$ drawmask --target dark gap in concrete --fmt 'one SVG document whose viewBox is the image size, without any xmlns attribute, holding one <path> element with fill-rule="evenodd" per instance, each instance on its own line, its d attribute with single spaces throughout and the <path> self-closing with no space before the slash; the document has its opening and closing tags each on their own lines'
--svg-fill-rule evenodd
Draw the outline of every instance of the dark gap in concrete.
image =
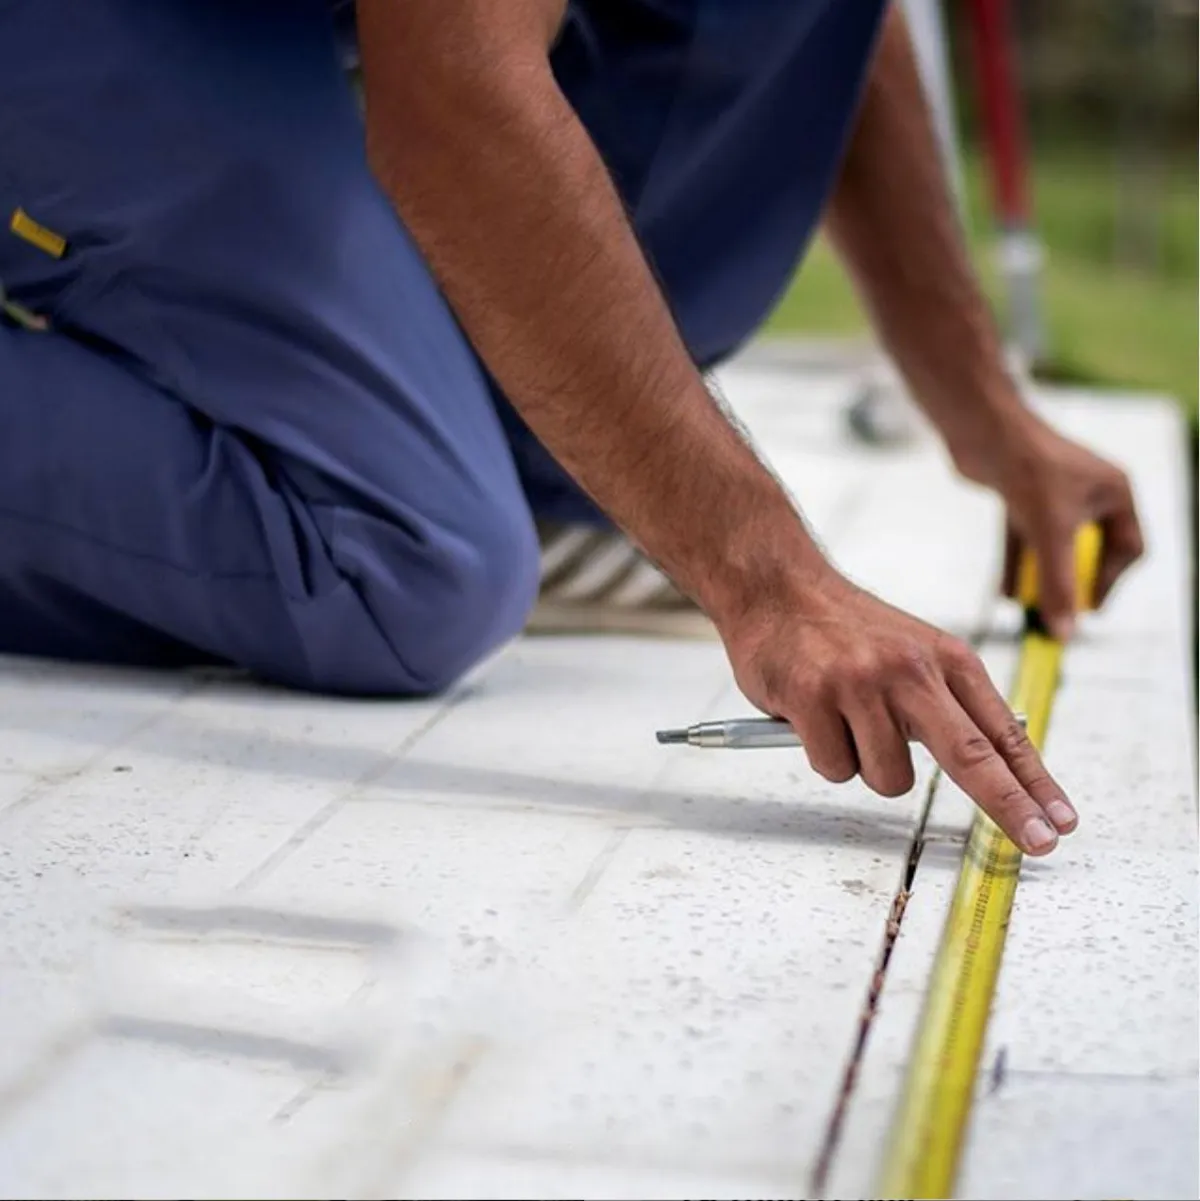
<svg viewBox="0 0 1200 1201">
<path fill-rule="evenodd" d="M 846 1117 L 883 989 L 890 960 L 898 938 L 925 844 L 925 831 L 942 772 L 936 769 L 927 788 L 921 812 L 912 839 L 900 882 L 890 904 L 880 950 L 860 1016 L 857 1034 L 843 1074 L 836 1101 L 811 1178 L 812 1196 L 824 1196 L 833 1160 L 838 1148 Z"/>
</svg>

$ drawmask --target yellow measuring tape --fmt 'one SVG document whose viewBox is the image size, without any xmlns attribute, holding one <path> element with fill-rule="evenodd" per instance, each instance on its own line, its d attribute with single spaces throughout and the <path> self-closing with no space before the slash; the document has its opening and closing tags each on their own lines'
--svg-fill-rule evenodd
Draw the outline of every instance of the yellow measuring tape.
<svg viewBox="0 0 1200 1201">
<path fill-rule="evenodd" d="M 934 965 L 897 1112 L 894 1119 L 876 1197 L 941 1200 L 953 1195 L 988 1020 L 1021 863 L 1021 852 L 981 811 L 975 817 Z M 1026 626 L 1018 669 L 1010 699 L 1013 710 L 1025 714 L 1029 736 L 1039 750 L 1044 746 L 1064 648 L 1046 633 L 1037 616 L 1038 587 L 1036 565 L 1029 555 L 1022 562 L 1017 595 L 1026 612 Z M 1101 533 L 1095 525 L 1083 527 L 1076 540 L 1076 569 L 1080 609 L 1091 608 L 1101 549 Z"/>
</svg>

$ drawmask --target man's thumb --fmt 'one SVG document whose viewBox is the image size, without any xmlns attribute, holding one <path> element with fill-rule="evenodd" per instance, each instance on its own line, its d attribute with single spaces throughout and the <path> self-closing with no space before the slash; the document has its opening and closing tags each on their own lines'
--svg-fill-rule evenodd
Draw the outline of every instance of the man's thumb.
<svg viewBox="0 0 1200 1201">
<path fill-rule="evenodd" d="M 1069 641 L 1074 634 L 1076 622 L 1076 598 L 1075 559 L 1073 538 L 1069 535 L 1065 538 L 1056 536 L 1043 538 L 1037 548 L 1038 564 L 1038 610 L 1043 622 L 1051 634 L 1061 641 Z"/>
</svg>

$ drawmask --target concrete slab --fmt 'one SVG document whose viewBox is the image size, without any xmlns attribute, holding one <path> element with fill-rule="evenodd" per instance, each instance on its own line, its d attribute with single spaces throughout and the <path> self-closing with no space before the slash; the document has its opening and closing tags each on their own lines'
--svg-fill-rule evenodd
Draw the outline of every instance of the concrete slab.
<svg viewBox="0 0 1200 1201">
<path fill-rule="evenodd" d="M 805 1196 L 824 1147 L 932 772 L 922 751 L 914 793 L 896 802 L 818 780 L 798 752 L 716 753 L 658 747 L 656 727 L 746 711 L 719 645 L 562 638 L 516 642 L 442 701 L 367 705 L 265 691 L 218 675 L 164 676 L 9 662 L 0 676 L 0 1196 Z M 1073 395 L 1053 405 L 1065 423 L 1134 464 L 1154 535 L 1151 559 L 1075 654 L 1055 726 L 1055 765 L 1080 796 L 1087 832 L 1022 892 L 994 1028 L 1012 1079 L 981 1114 L 965 1177 L 972 1196 L 1090 1181 L 1109 1163 L 1126 1197 L 1186 1176 L 1195 1142 L 1141 1174 L 1135 1164 L 1155 1129 L 1181 1131 L 1194 1104 L 1196 960 L 1193 790 L 1184 774 L 1188 686 L 1181 667 L 1181 501 L 1170 463 L 1177 432 L 1164 408 Z M 1001 517 L 991 497 L 957 483 L 928 441 L 888 454 L 851 444 L 841 418 L 853 371 L 758 359 L 721 373 L 730 400 L 844 570 L 891 600 L 963 634 L 993 623 L 988 659 L 999 680 L 1012 669 L 1004 606 L 993 612 Z M 858 1183 L 879 1146 L 971 808 L 952 788 L 938 788 L 917 881 L 839 1142 L 833 1180 Z M 1084 1080 L 1103 1082 L 1076 1128 L 1106 1139 L 1103 1161 L 1065 1130 L 1053 1166 L 1015 1157 L 1035 1112 L 1084 1105 Z M 1132 793 L 1146 798 L 1138 828 L 1126 836 Z M 1114 1122 L 1121 1105 L 1140 1114 L 1126 1139 Z"/>
<path fill-rule="evenodd" d="M 980 1097 L 975 1118 L 975 1129 L 959 1195 L 970 1201 L 1019 1201 L 1049 1197 L 1105 1198 L 1109 1197 L 1158 1198 L 1195 1196 L 1198 1173 L 1197 1130 L 1200 1120 L 1195 1079 L 1158 1080 L 1087 1075 L 1044 1077 L 1015 1075 L 995 1097 Z"/>
<path fill-rule="evenodd" d="M 500 1201 L 534 1201 L 568 1196 L 583 1201 L 609 1201 L 614 1197 L 636 1197 L 651 1201 L 703 1196 L 718 1201 L 788 1195 L 793 1182 L 786 1177 L 722 1176 L 707 1171 L 665 1170 L 650 1168 L 615 1168 L 605 1164 L 593 1165 L 572 1161 L 560 1164 L 552 1161 L 448 1153 L 429 1159 L 395 1196 L 433 1200 L 484 1196 Z"/>
</svg>

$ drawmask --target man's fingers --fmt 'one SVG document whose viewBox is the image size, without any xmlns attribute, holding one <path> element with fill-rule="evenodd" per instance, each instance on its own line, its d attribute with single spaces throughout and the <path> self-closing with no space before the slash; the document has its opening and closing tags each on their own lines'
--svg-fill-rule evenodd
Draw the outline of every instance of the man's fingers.
<svg viewBox="0 0 1200 1201">
<path fill-rule="evenodd" d="M 898 798 L 911 790 L 915 779 L 911 750 L 908 741 L 879 695 L 861 700 L 847 715 L 857 751 L 860 773 L 865 783 L 880 795 Z"/>
<path fill-rule="evenodd" d="M 928 692 L 906 715 L 914 731 L 952 780 L 985 811 L 1022 851 L 1033 856 L 1046 855 L 1055 848 L 1058 836 L 1042 809 L 1019 780 L 990 739 L 969 717 L 947 686 L 943 684 Z"/>
<path fill-rule="evenodd" d="M 1078 825 L 1078 814 L 1061 788 L 1051 775 L 1022 725 L 995 687 L 977 660 L 974 664 L 962 662 L 951 664 L 947 671 L 947 679 L 953 694 L 967 715 L 995 747 L 1016 779 L 1042 810 L 1060 835 L 1071 832 Z"/>
<path fill-rule="evenodd" d="M 1074 531 L 1052 528 L 1040 534 L 1035 544 L 1039 562 L 1039 586 L 1038 609 L 1043 621 L 1054 636 L 1064 642 L 1069 641 L 1075 629 L 1077 591 L 1074 540 Z"/>
<path fill-rule="evenodd" d="M 1102 559 L 1096 581 L 1094 601 L 1097 607 L 1103 604 L 1119 578 L 1144 552 L 1144 540 L 1131 495 L 1126 487 L 1120 506 L 1102 520 L 1103 544 Z"/>
<path fill-rule="evenodd" d="M 1015 598 L 1017 589 L 1021 555 L 1023 545 L 1019 536 L 1011 524 L 1006 524 L 1005 550 L 1001 588 L 1001 593 L 1004 597 Z"/>
<path fill-rule="evenodd" d="M 860 770 L 853 737 L 835 705 L 806 705 L 792 720 L 811 767 L 821 776 L 834 783 L 843 783 L 853 778 Z"/>
</svg>

